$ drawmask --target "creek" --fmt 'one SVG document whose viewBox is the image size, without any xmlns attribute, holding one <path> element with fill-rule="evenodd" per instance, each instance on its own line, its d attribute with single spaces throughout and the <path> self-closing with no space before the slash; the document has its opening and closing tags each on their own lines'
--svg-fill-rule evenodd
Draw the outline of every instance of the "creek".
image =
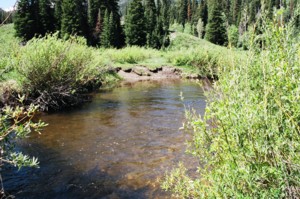
<svg viewBox="0 0 300 199">
<path fill-rule="evenodd" d="M 157 198 L 172 198 L 171 193 L 161 190 L 159 181 L 163 178 L 166 172 L 177 166 L 179 162 L 184 162 L 191 173 L 196 171 L 198 165 L 191 156 L 186 154 L 186 142 L 191 136 L 179 129 L 184 121 L 184 109 L 194 108 L 200 114 L 204 114 L 205 104 L 205 98 L 201 87 L 195 82 L 179 80 L 173 80 L 157 82 L 143 82 L 115 88 L 108 91 L 101 91 L 95 95 L 92 102 L 70 111 L 41 115 L 40 119 L 49 124 L 40 134 L 33 133 L 30 138 L 18 143 L 18 148 L 26 154 L 37 157 L 40 162 L 40 168 L 23 168 L 19 171 L 12 168 L 6 168 L 3 174 L 5 190 L 19 198 L 101 198 L 126 198 L 130 199 Z M 180 92 L 185 97 L 181 100 Z"/>
</svg>

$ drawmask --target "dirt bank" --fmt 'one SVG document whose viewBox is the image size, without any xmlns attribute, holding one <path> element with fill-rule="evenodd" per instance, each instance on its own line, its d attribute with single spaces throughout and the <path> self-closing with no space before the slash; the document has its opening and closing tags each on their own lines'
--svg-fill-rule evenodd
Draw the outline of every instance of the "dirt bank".
<svg viewBox="0 0 300 199">
<path fill-rule="evenodd" d="M 153 69 L 149 69 L 145 67 L 141 66 L 135 66 L 135 67 L 127 69 L 122 69 L 120 67 L 117 71 L 119 76 L 123 79 L 123 84 L 129 83 L 133 83 L 141 81 L 157 81 L 167 79 L 178 79 L 182 78 L 182 71 L 177 68 L 173 67 L 167 66 L 158 67 Z M 191 76 L 186 78 L 194 79 L 198 79 L 199 77 L 194 76 L 196 77 Z"/>
</svg>

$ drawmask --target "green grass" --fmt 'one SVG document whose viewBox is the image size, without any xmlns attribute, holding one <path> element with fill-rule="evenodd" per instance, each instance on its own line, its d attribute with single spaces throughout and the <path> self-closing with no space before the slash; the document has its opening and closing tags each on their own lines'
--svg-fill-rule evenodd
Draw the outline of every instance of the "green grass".
<svg viewBox="0 0 300 199">
<path fill-rule="evenodd" d="M 15 32 L 14 27 L 13 29 L 13 24 L 7 24 L 9 25 L 4 25 L 1 27 L 0 28 L 0 57 L 8 56 L 13 50 L 14 48 L 18 47 L 19 39 L 18 39 L 14 36 Z"/>
</svg>

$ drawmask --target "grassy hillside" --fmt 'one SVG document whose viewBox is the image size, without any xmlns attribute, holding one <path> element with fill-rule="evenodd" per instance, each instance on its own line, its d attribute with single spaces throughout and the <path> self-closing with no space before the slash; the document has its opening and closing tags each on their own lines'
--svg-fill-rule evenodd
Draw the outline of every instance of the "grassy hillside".
<svg viewBox="0 0 300 199">
<path fill-rule="evenodd" d="M 15 37 L 14 38 L 15 31 L 13 27 L 13 24 L 7 24 L 9 25 L 5 25 L 1 27 L 0 28 L 0 47 L 1 45 L 0 52 L 0 57 L 2 57 L 10 54 L 10 53 L 14 47 L 18 44 L 19 40 Z"/>
</svg>

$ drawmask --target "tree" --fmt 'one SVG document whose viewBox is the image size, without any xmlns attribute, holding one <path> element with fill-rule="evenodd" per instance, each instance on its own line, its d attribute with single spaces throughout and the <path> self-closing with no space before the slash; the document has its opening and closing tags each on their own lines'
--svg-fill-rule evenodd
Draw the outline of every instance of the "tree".
<svg viewBox="0 0 300 199">
<path fill-rule="evenodd" d="M 35 123 L 32 120 L 34 116 L 37 111 L 38 107 L 31 104 L 27 109 L 22 106 L 18 106 L 13 108 L 7 106 L 0 110 L 0 169 L 6 164 L 14 166 L 19 168 L 26 167 L 38 167 L 38 160 L 34 157 L 30 158 L 29 156 L 25 155 L 21 152 L 16 152 L 15 147 L 17 141 L 21 139 L 26 138 L 32 132 L 40 132 L 42 128 L 46 126 L 46 124 L 40 121 Z M 0 193 L 2 198 L 10 198 L 11 196 L 6 195 L 3 189 L 4 189 L 2 184 L 1 191 Z M 24 99 L 22 96 L 19 100 L 22 103 Z M 0 176 L 1 179 L 1 173 Z"/>
<path fill-rule="evenodd" d="M 187 19 L 190 23 L 191 22 L 192 16 L 192 8 L 191 1 L 189 0 L 187 0 Z"/>
<path fill-rule="evenodd" d="M 75 35 L 86 36 L 87 34 L 87 27 L 86 6 L 88 5 L 84 4 L 81 0 L 63 0 L 62 3 L 62 15 L 61 28 L 61 32 L 62 36 L 66 36 L 67 37 L 71 35 Z"/>
<path fill-rule="evenodd" d="M 201 18 L 198 20 L 197 27 L 197 29 L 198 37 L 201 38 L 203 37 L 204 28 L 204 24 Z"/>
<path fill-rule="evenodd" d="M 209 41 L 216 44 L 220 45 L 224 45 L 227 41 L 227 37 L 226 30 L 222 14 L 222 5 L 216 0 L 212 0 L 209 5 L 209 15 L 205 38 Z"/>
<path fill-rule="evenodd" d="M 145 14 L 146 22 L 147 40 L 147 46 L 149 47 L 153 47 L 155 46 L 154 37 L 154 32 L 156 27 L 157 21 L 157 13 L 155 4 L 154 0 L 146 0 L 145 5 Z"/>
<path fill-rule="evenodd" d="M 235 25 L 231 25 L 228 29 L 228 39 L 229 45 L 233 47 L 237 47 L 239 38 L 239 34 L 238 29 Z"/>
<path fill-rule="evenodd" d="M 37 26 L 34 9 L 37 3 L 35 0 L 20 0 L 17 6 L 17 13 L 16 11 L 14 26 L 16 30 L 16 36 L 24 39 L 25 40 L 29 40 L 34 37 L 37 31 Z"/>
<path fill-rule="evenodd" d="M 56 30 L 60 31 L 61 29 L 62 12 L 62 0 L 55 0 L 54 14 L 55 22 L 55 30 Z"/>
<path fill-rule="evenodd" d="M 109 18 L 110 20 L 109 14 L 107 9 L 105 12 L 103 24 L 103 30 L 101 36 L 101 46 L 105 48 L 107 48 L 111 46 L 110 43 L 110 29 L 109 25 L 110 27 Z"/>
<path fill-rule="evenodd" d="M 100 37 L 102 33 L 103 28 L 101 12 L 101 9 L 99 9 L 98 12 L 98 14 L 96 26 L 93 32 L 93 33 L 92 37 L 96 40 L 94 40 L 96 45 L 97 44 L 98 44 L 100 40 Z"/>
<path fill-rule="evenodd" d="M 125 26 L 126 44 L 129 45 L 133 45 L 144 46 L 146 43 L 146 21 L 144 15 L 144 9 L 142 5 L 141 0 L 133 0 L 130 4 L 128 9 L 128 13 L 126 16 L 125 22 Z"/>
<path fill-rule="evenodd" d="M 95 34 L 96 26 L 102 23 L 102 18 L 104 17 L 101 13 L 106 13 L 100 11 L 105 11 L 106 9 L 103 1 L 95 0 L 88 0 L 87 20 L 88 26 L 88 41 L 89 45 L 94 45 L 92 46 L 99 44 L 99 38 L 100 32 Z M 99 22 L 98 19 L 100 19 L 101 19 Z M 100 18 L 99 18 L 99 14 L 100 14 Z"/>
<path fill-rule="evenodd" d="M 188 6 L 187 0 L 180 0 L 179 14 L 178 21 L 183 27 L 183 29 L 187 20 L 188 12 L 187 14 Z"/>
<path fill-rule="evenodd" d="M 201 0 L 199 8 L 199 18 L 201 18 L 203 22 L 203 26 L 206 27 L 208 20 L 208 9 L 207 0 Z M 205 31 L 204 29 L 204 33 L 205 35 Z"/>
<path fill-rule="evenodd" d="M 110 13 L 112 13 L 113 17 L 113 21 L 112 19 L 111 23 L 114 24 L 113 29 L 114 34 L 112 38 L 112 46 L 117 47 L 117 48 L 122 47 L 125 43 L 124 39 L 123 30 L 121 24 L 121 18 L 119 8 L 118 0 L 109 0 L 107 1 L 106 1 L 105 5 L 109 12 Z"/>
<path fill-rule="evenodd" d="M 166 33 L 169 31 L 170 22 L 170 18 L 171 12 L 170 13 L 171 1 L 169 0 L 163 0 L 162 3 L 162 8 L 161 15 L 163 16 L 161 16 L 163 24 L 163 28 Z"/>
<path fill-rule="evenodd" d="M 231 23 L 237 26 L 238 26 L 240 19 L 240 15 L 242 7 L 241 4 L 242 3 L 241 0 L 232 0 L 231 7 Z"/>
<path fill-rule="evenodd" d="M 52 7 L 52 1 L 50 0 L 39 0 L 38 9 L 38 20 L 39 26 L 38 24 L 39 30 L 38 28 L 38 33 L 43 36 L 47 33 L 49 32 L 53 32 L 55 27 L 54 23 L 54 11 Z"/>
</svg>

